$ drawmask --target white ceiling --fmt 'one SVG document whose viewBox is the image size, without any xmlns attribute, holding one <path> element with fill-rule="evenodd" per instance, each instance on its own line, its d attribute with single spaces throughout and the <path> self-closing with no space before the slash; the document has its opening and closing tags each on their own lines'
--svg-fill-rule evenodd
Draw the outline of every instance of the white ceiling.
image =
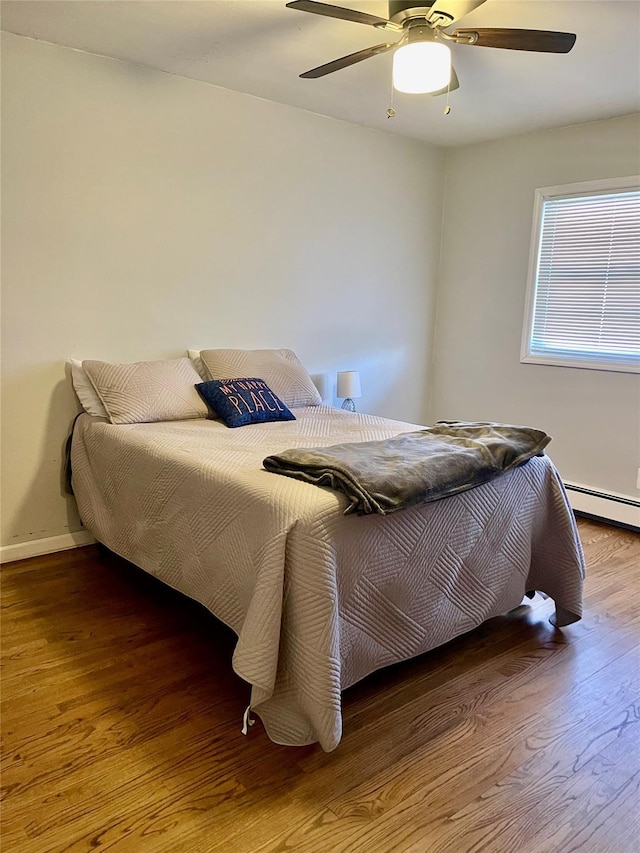
<svg viewBox="0 0 640 853">
<path fill-rule="evenodd" d="M 1 5 L 2 30 L 140 64 L 340 119 L 443 145 L 468 143 L 541 128 L 569 125 L 637 112 L 640 108 L 640 0 L 489 0 L 454 26 L 511 27 L 576 32 L 578 42 L 568 55 L 543 54 L 459 45 L 451 47 L 461 89 L 450 94 L 451 114 L 444 116 L 445 97 L 394 94 L 395 119 L 385 116 L 390 103 L 391 52 L 315 80 L 299 80 L 299 73 L 336 58 L 396 37 L 367 26 L 287 9 L 284 0 L 4 0 Z M 336 0 L 337 4 L 387 18 L 387 2 Z"/>
</svg>

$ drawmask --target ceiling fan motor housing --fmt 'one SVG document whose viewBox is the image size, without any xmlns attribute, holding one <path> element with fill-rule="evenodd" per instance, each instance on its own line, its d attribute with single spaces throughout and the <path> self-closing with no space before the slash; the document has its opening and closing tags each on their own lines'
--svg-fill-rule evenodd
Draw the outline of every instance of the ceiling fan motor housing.
<svg viewBox="0 0 640 853">
<path fill-rule="evenodd" d="M 418 6 L 414 0 L 389 0 L 389 20 L 402 25 L 404 21 L 414 18 L 426 18 L 435 0 L 424 0 Z"/>
</svg>

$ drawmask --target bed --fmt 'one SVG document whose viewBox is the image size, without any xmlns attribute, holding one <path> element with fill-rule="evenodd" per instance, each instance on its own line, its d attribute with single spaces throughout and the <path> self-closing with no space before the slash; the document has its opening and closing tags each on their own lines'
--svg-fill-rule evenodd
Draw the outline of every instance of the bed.
<svg viewBox="0 0 640 853">
<path fill-rule="evenodd" d="M 485 484 L 445 499 L 404 509 L 391 515 L 344 515 L 348 500 L 341 492 L 265 472 L 263 458 L 290 449 L 389 438 L 420 426 L 313 404 L 294 409 L 296 420 L 228 428 L 222 422 L 195 416 L 184 420 L 113 424 L 103 417 L 80 414 L 75 426 L 72 447 L 73 485 L 83 523 L 100 543 L 198 602 L 233 629 L 238 638 L 233 658 L 234 671 L 251 686 L 250 712 L 259 715 L 270 738 L 278 744 L 301 745 L 317 742 L 328 752 L 338 745 L 342 735 L 341 692 L 375 670 L 426 652 L 519 605 L 527 591 L 539 590 L 554 599 L 558 627 L 581 618 L 584 563 L 576 526 L 559 475 L 548 456 L 539 456 Z"/>
</svg>

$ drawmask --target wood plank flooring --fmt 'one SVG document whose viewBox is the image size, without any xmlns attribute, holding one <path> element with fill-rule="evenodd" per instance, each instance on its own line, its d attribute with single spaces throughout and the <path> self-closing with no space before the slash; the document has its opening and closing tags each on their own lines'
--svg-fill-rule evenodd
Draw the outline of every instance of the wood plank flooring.
<svg viewBox="0 0 640 853">
<path fill-rule="evenodd" d="M 585 616 L 582 621 L 559 632 L 547 621 L 554 604 L 539 598 L 424 656 L 375 674 L 344 694 L 344 738 L 336 751 L 326 755 L 319 747 L 291 748 L 272 745 L 258 722 L 245 739 L 239 732 L 249 690 L 230 668 L 235 636 L 205 611 L 97 545 L 6 565 L 2 569 L 2 850 L 8 853 L 82 853 L 92 850 L 140 853 L 447 853 L 633 853 L 640 850 L 640 607 L 640 535 L 591 521 L 578 522 L 588 564 Z"/>
</svg>

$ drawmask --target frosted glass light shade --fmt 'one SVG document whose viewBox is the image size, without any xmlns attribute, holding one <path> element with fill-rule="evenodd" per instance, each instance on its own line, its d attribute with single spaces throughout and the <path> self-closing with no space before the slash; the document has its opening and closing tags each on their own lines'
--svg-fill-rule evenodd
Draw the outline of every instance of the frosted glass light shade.
<svg viewBox="0 0 640 853">
<path fill-rule="evenodd" d="M 450 81 L 451 75 L 451 51 L 445 44 L 429 41 L 419 41 L 407 44 L 397 49 L 393 57 L 393 87 L 400 92 L 415 94 L 434 92 L 446 87 Z"/>
<path fill-rule="evenodd" d="M 337 373 L 337 398 L 356 398 L 361 397 L 361 388 L 359 371 L 343 371 Z"/>
</svg>

